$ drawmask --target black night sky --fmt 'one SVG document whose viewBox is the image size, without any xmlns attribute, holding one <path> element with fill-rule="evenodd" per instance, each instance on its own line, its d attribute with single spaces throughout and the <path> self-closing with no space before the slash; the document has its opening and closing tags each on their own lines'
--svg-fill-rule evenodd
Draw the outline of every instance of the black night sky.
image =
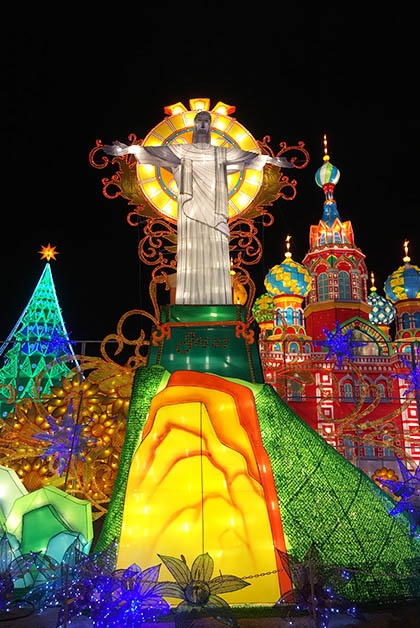
<svg viewBox="0 0 420 628">
<path fill-rule="evenodd" d="M 3 23 L 2 46 L 2 180 L 1 297 L 0 339 L 5 339 L 30 297 L 44 266 L 36 252 L 50 241 L 61 252 L 52 269 L 66 325 L 73 339 L 100 339 L 114 330 L 119 317 L 130 308 L 151 308 L 146 296 L 150 269 L 141 265 L 137 255 L 138 230 L 126 224 L 127 203 L 124 199 L 108 200 L 102 196 L 101 178 L 114 172 L 92 169 L 87 158 L 98 137 L 105 142 L 126 141 L 131 131 L 141 138 L 163 118 L 163 106 L 195 97 L 210 97 L 214 105 L 219 100 L 236 106 L 235 116 L 258 140 L 269 134 L 274 151 L 283 139 L 290 145 L 303 140 L 312 157 L 308 168 L 293 173 L 298 181 L 298 195 L 293 202 L 278 201 L 273 208 L 275 223 L 264 233 L 264 261 L 251 271 L 261 292 L 264 273 L 283 259 L 284 237 L 291 233 L 293 258 L 300 262 L 308 249 L 309 226 L 318 222 L 322 214 L 323 193 L 314 183 L 314 173 L 322 163 L 322 136 L 328 133 L 330 161 L 342 171 L 335 195 L 342 220 L 352 220 L 356 243 L 366 255 L 367 268 L 374 271 L 379 289 L 388 275 L 401 264 L 403 239 L 409 238 L 412 261 L 420 266 L 418 186 L 418 143 L 419 139 L 418 60 L 415 31 L 408 16 L 361 12 L 361 6 L 341 7 L 286 8 L 270 1 L 255 7 L 255 16 L 241 4 L 201 3 L 196 7 L 171 2 L 120 13 L 116 3 L 112 13 L 104 2 L 91 15 L 74 8 L 58 16 L 45 7 L 20 15 L 10 10 Z"/>
</svg>

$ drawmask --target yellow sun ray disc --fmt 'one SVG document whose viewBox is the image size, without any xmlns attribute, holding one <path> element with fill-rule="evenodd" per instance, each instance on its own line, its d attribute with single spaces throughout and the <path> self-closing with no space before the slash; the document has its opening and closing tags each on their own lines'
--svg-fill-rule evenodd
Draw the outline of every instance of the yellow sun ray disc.
<svg viewBox="0 0 420 628">
<path fill-rule="evenodd" d="M 177 201 L 178 191 L 172 174 L 162 168 L 144 165 L 137 165 L 137 179 L 143 193 L 153 207 L 166 217 L 172 220 L 177 220 Z M 193 125 L 197 110 L 190 111 L 182 110 L 178 107 L 173 115 L 168 116 L 150 131 L 143 142 L 143 146 L 161 146 L 176 143 L 191 143 Z M 236 120 L 222 113 L 219 110 L 210 112 L 212 120 L 211 141 L 212 145 L 237 148 L 262 154 L 256 141 L 247 129 Z M 242 172 L 228 175 L 229 211 L 229 216 L 234 217 L 244 212 L 254 199 L 258 193 L 262 184 L 262 173 L 252 169 Z M 164 110 L 169 113 L 169 109 Z"/>
</svg>

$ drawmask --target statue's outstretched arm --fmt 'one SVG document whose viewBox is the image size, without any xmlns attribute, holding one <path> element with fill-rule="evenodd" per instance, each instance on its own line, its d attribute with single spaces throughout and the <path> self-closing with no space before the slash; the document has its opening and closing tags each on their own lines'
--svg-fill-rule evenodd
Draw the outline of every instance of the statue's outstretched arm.
<svg viewBox="0 0 420 628">
<path fill-rule="evenodd" d="M 228 148 L 227 151 L 227 167 L 228 175 L 245 168 L 258 169 L 262 169 L 267 163 L 280 168 L 293 168 L 294 164 L 282 157 L 271 157 L 265 154 L 261 155 L 252 151 L 243 151 L 238 149 Z"/>
<path fill-rule="evenodd" d="M 268 157 L 266 163 L 268 163 L 275 166 L 283 168 L 293 168 L 294 166 L 292 163 L 285 159 L 281 157 Z"/>
<path fill-rule="evenodd" d="M 134 154 L 136 161 L 140 164 L 145 164 L 163 167 L 172 173 L 181 163 L 180 157 L 179 159 L 169 146 L 151 146 L 145 147 L 137 145 L 129 145 L 119 142 L 114 142 L 113 145 L 105 145 L 103 148 L 104 152 L 117 157 L 129 154 Z"/>
<path fill-rule="evenodd" d="M 104 153 L 115 156 L 121 156 L 129 154 L 134 154 L 137 160 L 140 160 L 140 155 L 142 151 L 142 147 L 135 145 L 131 145 L 129 146 L 121 142 L 117 141 L 110 145 L 104 145 L 103 147 Z"/>
</svg>

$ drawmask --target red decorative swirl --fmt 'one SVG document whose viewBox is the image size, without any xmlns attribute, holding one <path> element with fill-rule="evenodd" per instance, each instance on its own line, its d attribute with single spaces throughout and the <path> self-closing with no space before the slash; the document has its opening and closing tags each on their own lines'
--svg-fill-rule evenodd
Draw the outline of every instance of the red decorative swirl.
<svg viewBox="0 0 420 628">
<path fill-rule="evenodd" d="M 257 142 L 263 152 L 270 155 L 272 157 L 274 157 L 274 153 L 272 149 L 269 145 L 270 140 L 271 142 L 271 138 L 269 135 L 265 135 L 267 136 L 264 136 L 263 140 Z"/>
<path fill-rule="evenodd" d="M 102 179 L 103 189 L 103 193 L 106 198 L 110 199 L 114 199 L 121 195 L 122 190 L 119 184 L 120 179 L 118 174 L 114 174 L 111 179 L 105 178 Z M 115 186 L 118 190 L 113 194 L 109 193 L 108 190 L 109 186 Z"/>
<path fill-rule="evenodd" d="M 294 151 L 298 153 L 298 156 L 287 157 L 288 161 L 294 165 L 294 168 L 301 169 L 305 168 L 308 165 L 310 157 L 308 151 L 304 148 L 305 144 L 300 140 L 297 145 L 293 146 L 288 146 L 286 142 L 282 141 L 284 142 L 280 142 L 280 149 L 276 156 L 278 157 L 283 156 L 290 151 Z M 297 157 L 303 155 L 303 161 L 300 163 L 296 163 Z"/>
<path fill-rule="evenodd" d="M 249 323 L 239 322 L 235 325 L 235 334 L 237 338 L 243 337 L 248 345 L 252 344 L 254 341 L 254 331 L 250 329 L 249 328 Z"/>
<path fill-rule="evenodd" d="M 153 346 L 157 346 L 165 340 L 169 340 L 171 337 L 171 328 L 169 323 L 163 323 L 162 325 L 158 325 L 156 330 L 152 332 L 152 342 Z"/>
<path fill-rule="evenodd" d="M 284 199 L 289 201 L 294 199 L 296 195 L 296 189 L 297 181 L 293 179 L 291 182 L 288 177 L 284 175 L 281 175 L 280 179 L 283 184 L 283 186 L 281 189 L 280 194 L 279 196 Z M 291 190 L 290 194 L 284 191 L 288 189 L 286 188 L 291 188 Z"/>
<path fill-rule="evenodd" d="M 99 151 L 102 151 L 103 147 L 102 141 L 98 139 L 96 142 L 96 146 L 90 151 L 89 156 L 89 163 L 94 167 L 98 169 L 103 169 L 108 165 L 110 161 L 106 155 L 103 152 L 101 156 L 102 160 L 102 163 L 97 163 L 95 160 L 96 153 Z"/>
<path fill-rule="evenodd" d="M 233 253 L 238 248 L 237 256 L 233 261 L 234 264 L 240 264 L 253 265 L 260 261 L 262 254 L 262 246 L 257 236 L 258 230 L 253 220 L 239 217 L 232 220 L 230 224 L 230 249 Z M 235 239 L 237 242 L 235 246 Z"/>
</svg>

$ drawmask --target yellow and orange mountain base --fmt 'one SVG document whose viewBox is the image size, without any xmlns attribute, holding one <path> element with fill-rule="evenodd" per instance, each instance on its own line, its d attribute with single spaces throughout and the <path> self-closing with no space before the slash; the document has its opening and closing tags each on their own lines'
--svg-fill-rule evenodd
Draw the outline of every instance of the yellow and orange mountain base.
<svg viewBox="0 0 420 628">
<path fill-rule="evenodd" d="M 153 398 L 141 442 L 132 461 L 127 485 L 117 567 L 125 568 L 135 562 L 141 565 L 156 564 L 156 554 L 185 556 L 190 564 L 199 553 L 207 552 L 214 558 L 216 571 L 241 577 L 271 571 L 272 575 L 252 580 L 252 586 L 226 595 L 228 603 L 273 604 L 291 587 L 289 577 L 279 570 L 275 548 L 286 551 L 276 492 L 270 462 L 263 445 L 252 391 L 246 387 L 215 376 L 179 370 L 170 377 L 167 387 Z"/>
</svg>

